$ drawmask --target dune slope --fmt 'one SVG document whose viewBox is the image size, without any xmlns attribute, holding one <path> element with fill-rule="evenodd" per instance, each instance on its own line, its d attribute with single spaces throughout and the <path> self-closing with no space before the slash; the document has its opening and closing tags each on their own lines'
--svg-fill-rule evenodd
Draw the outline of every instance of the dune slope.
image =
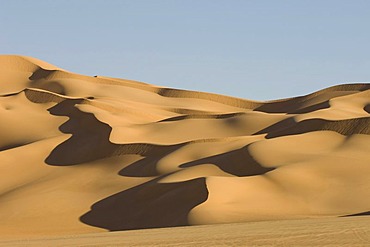
<svg viewBox="0 0 370 247">
<path fill-rule="evenodd" d="M 254 101 L 207 93 L 166 88 L 129 80 L 79 75 L 30 57 L 5 55 L 0 57 L 0 231 L 3 237 L 42 235 L 69 234 L 205 224 L 343 216 L 370 212 L 370 84 L 352 84 L 335 86 L 304 96 L 265 102 Z"/>
</svg>

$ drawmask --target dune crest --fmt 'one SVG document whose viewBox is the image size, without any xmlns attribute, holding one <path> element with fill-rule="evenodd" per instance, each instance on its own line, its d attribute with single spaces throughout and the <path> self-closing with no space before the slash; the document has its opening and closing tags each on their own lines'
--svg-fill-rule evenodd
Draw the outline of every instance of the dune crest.
<svg viewBox="0 0 370 247">
<path fill-rule="evenodd" d="M 0 169 L 2 176 L 0 180 L 0 231 L 3 236 L 16 236 L 66 234 L 207 224 L 302 218 L 331 217 L 361 214 L 370 210 L 370 83 L 338 85 L 303 96 L 264 102 L 243 99 L 209 93 L 172 89 L 129 80 L 98 76 L 94 77 L 75 74 L 34 58 L 20 56 L 0 55 Z"/>
</svg>

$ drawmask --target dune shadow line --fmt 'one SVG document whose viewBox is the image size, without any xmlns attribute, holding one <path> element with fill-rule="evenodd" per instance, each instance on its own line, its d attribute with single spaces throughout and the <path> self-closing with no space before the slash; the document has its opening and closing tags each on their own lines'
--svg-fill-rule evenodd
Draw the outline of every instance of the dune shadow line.
<svg viewBox="0 0 370 247">
<path fill-rule="evenodd" d="M 97 120 L 94 114 L 80 111 L 75 105 L 82 102 L 84 99 L 68 99 L 57 104 L 48 110 L 52 115 L 69 117 L 69 120 L 60 126 L 59 129 L 64 133 L 69 133 L 73 135 L 70 138 L 53 149 L 49 156 L 46 158 L 45 162 L 50 165 L 72 165 L 91 161 L 112 155 L 119 146 L 108 141 L 111 131 L 111 126 Z"/>
<path fill-rule="evenodd" d="M 368 104 L 364 107 L 364 111 L 365 111 L 370 114 L 370 104 Z"/>
<path fill-rule="evenodd" d="M 48 165 L 64 166 L 75 165 L 92 161 L 108 157 L 129 154 L 135 154 L 150 157 L 151 163 L 155 163 L 154 159 L 158 159 L 186 144 L 164 145 L 160 145 L 143 143 L 121 144 L 110 143 L 109 139 L 112 128 L 107 124 L 98 120 L 93 113 L 84 112 L 78 109 L 75 105 L 83 102 L 85 99 L 67 99 L 60 102 L 47 110 L 54 116 L 67 116 L 69 119 L 59 127 L 60 131 L 72 135 L 71 137 L 54 148 L 45 160 Z M 138 165 L 136 165 L 127 170 L 123 171 L 121 175 L 136 176 L 141 175 L 134 175 L 138 172 L 143 172 L 149 176 L 159 175 L 148 166 L 148 157 L 145 161 L 138 161 Z M 134 167 L 140 167 L 141 162 L 147 166 L 142 170 L 138 170 Z"/>
<path fill-rule="evenodd" d="M 222 170 L 230 174 L 237 176 L 251 176 L 264 174 L 275 169 L 276 168 L 265 167 L 261 166 L 258 162 L 253 159 L 248 150 L 248 145 L 239 149 L 224 153 L 216 155 L 193 161 L 180 165 L 181 168 L 186 168 L 195 166 L 203 164 L 213 164 L 217 166 Z"/>
<path fill-rule="evenodd" d="M 334 131 L 343 135 L 349 136 L 355 134 L 370 134 L 370 117 L 365 117 L 352 119 L 338 120 L 314 119 L 309 119 L 298 122 L 295 121 L 293 117 L 291 118 L 285 119 L 266 128 L 255 133 L 254 135 L 267 133 L 266 137 L 267 139 L 285 136 L 301 134 L 316 131 L 325 130 Z"/>
<path fill-rule="evenodd" d="M 173 145 L 165 146 L 161 148 L 157 147 L 155 154 L 154 152 L 150 155 L 148 155 L 144 158 L 137 161 L 127 166 L 121 170 L 119 171 L 119 175 L 123 176 L 136 177 L 148 177 L 161 175 L 158 173 L 157 166 L 158 162 L 163 158 L 169 154 L 175 151 L 181 147 L 185 145 L 186 144 L 175 144 L 177 145 Z"/>
<path fill-rule="evenodd" d="M 364 211 L 366 212 L 362 212 L 348 215 L 340 216 L 342 217 L 346 217 L 361 216 L 370 216 L 370 211 Z"/>
<path fill-rule="evenodd" d="M 165 227 L 184 226 L 189 225 L 188 219 L 188 215 L 191 209 L 207 200 L 208 196 L 208 192 L 204 178 L 199 178 L 187 181 L 174 183 L 159 183 L 160 178 L 158 178 L 108 197 L 96 203 L 92 206 L 90 211 L 80 217 L 80 221 L 86 224 L 106 229 L 112 231 L 154 228 Z"/>
</svg>

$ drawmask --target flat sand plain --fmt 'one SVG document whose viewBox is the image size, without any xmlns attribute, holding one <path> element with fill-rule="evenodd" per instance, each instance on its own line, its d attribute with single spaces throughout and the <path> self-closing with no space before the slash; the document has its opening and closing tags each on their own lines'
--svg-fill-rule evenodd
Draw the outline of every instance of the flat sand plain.
<svg viewBox="0 0 370 247">
<path fill-rule="evenodd" d="M 370 246 L 370 216 L 357 217 L 329 218 L 254 222 L 180 227 L 149 229 L 87 234 L 73 235 L 23 239 L 16 239 L 0 240 L 0 246 L 71 246 L 187 246 L 301 246 L 340 246 L 357 247 Z"/>
</svg>

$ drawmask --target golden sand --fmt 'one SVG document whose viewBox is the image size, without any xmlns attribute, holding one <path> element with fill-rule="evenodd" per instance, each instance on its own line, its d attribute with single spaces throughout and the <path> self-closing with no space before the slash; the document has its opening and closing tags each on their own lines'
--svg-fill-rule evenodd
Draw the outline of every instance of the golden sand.
<svg viewBox="0 0 370 247">
<path fill-rule="evenodd" d="M 89 234 L 100 236 L 99 232 L 240 222 L 273 221 L 314 218 L 319 221 L 354 214 L 370 214 L 370 84 L 352 84 L 335 86 L 304 96 L 265 102 L 254 101 L 207 93 L 166 88 L 129 80 L 75 74 L 30 57 L 0 55 L 0 235 L 2 239 Z"/>
</svg>

